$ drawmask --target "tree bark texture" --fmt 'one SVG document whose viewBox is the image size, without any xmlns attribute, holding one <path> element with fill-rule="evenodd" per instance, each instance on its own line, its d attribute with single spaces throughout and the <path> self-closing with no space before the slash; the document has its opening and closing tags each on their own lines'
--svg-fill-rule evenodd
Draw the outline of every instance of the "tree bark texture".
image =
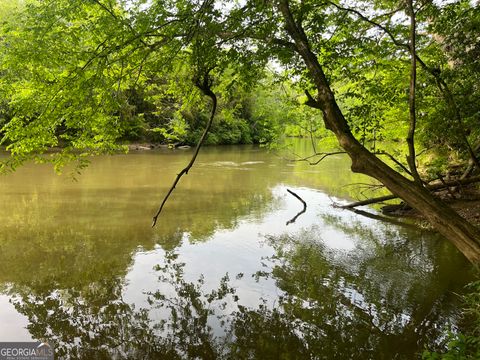
<svg viewBox="0 0 480 360">
<path fill-rule="evenodd" d="M 315 102 L 312 106 L 321 109 L 326 128 L 334 133 L 340 145 L 348 154 L 352 161 L 351 167 L 352 171 L 368 175 L 376 179 L 386 186 L 391 192 L 401 198 L 413 208 L 420 212 L 432 225 L 436 229 L 456 246 L 465 256 L 469 260 L 474 263 L 480 263 L 480 230 L 464 219 L 448 206 L 433 196 L 428 190 L 406 178 L 383 162 L 359 143 L 352 133 L 335 99 L 324 72 L 316 56 L 311 49 L 306 35 L 301 25 L 296 22 L 290 9 L 289 0 L 278 0 L 277 6 L 284 19 L 286 30 L 294 42 L 296 50 L 303 60 L 308 70 L 311 79 L 317 91 L 316 99 L 309 99 Z"/>
</svg>

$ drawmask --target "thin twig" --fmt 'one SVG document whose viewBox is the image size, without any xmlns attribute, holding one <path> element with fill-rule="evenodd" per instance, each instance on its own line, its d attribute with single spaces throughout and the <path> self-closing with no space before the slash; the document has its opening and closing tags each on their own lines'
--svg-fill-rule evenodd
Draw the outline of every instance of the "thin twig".
<svg viewBox="0 0 480 360">
<path fill-rule="evenodd" d="M 329 156 L 341 154 L 346 154 L 346 152 L 344 151 L 335 151 L 337 152 L 332 152 L 326 153 L 324 152 L 316 153 L 312 155 L 302 158 L 291 160 L 292 161 L 304 161 L 308 163 L 310 165 L 317 165 L 323 160 L 327 157 Z M 319 156 L 321 157 L 317 160 L 312 162 L 310 159 Z M 295 156 L 299 157 L 301 156 L 297 155 Z"/>
</svg>

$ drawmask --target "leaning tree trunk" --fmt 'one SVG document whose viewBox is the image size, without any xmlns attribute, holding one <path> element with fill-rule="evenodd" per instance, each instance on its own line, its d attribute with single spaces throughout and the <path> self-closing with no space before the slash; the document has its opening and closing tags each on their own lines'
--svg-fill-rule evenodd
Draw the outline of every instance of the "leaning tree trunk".
<svg viewBox="0 0 480 360">
<path fill-rule="evenodd" d="M 326 128 L 334 133 L 340 145 L 348 154 L 352 161 L 351 171 L 365 174 L 375 178 L 383 184 L 394 194 L 401 198 L 413 208 L 420 212 L 432 225 L 436 229 L 456 246 L 465 256 L 469 260 L 474 263 L 480 263 L 480 230 L 471 224 L 459 215 L 452 209 L 431 194 L 428 190 L 406 178 L 383 162 L 359 143 L 353 135 L 336 101 L 322 68 L 316 56 L 311 49 L 306 35 L 301 25 L 296 22 L 290 10 L 288 0 L 278 0 L 278 8 L 284 18 L 287 31 L 294 41 L 295 48 L 306 64 L 310 77 L 316 87 L 317 93 L 316 99 L 310 96 L 307 104 L 322 111 Z"/>
</svg>

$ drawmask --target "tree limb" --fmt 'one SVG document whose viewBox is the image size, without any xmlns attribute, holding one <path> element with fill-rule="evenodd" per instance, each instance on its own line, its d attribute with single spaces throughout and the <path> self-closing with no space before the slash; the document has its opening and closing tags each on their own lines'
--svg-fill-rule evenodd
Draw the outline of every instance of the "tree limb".
<svg viewBox="0 0 480 360">
<path fill-rule="evenodd" d="M 294 216 L 293 218 L 286 222 L 286 225 L 288 225 L 295 222 L 300 215 L 306 212 L 307 206 L 306 202 L 297 194 L 289 189 L 287 189 L 287 193 L 288 192 L 299 200 L 303 205 L 303 209 Z"/>
<path fill-rule="evenodd" d="M 322 155 L 317 161 L 313 162 L 308 161 L 310 165 L 316 165 L 318 164 L 326 158 L 326 157 L 334 155 L 342 154 L 346 154 L 346 152 L 344 151 L 335 151 L 337 152 L 325 153 L 317 153 L 316 156 Z"/>
<path fill-rule="evenodd" d="M 480 161 L 473 150 L 465 132 L 462 116 L 454 97 L 448 85 L 442 77 L 440 71 L 437 69 L 429 67 L 415 51 L 414 53 L 415 59 L 422 68 L 434 78 L 438 88 L 447 103 L 453 111 L 455 120 L 460 128 L 461 136 L 470 157 L 477 167 L 480 168 Z M 411 50 L 409 44 L 399 41 L 391 31 L 385 26 L 375 21 L 370 19 L 359 11 L 358 10 L 341 6 L 332 1 L 327 2 L 339 10 L 349 12 L 354 14 L 364 21 L 376 27 L 384 32 L 392 41 L 396 46 L 401 47 L 407 50 Z"/>
<path fill-rule="evenodd" d="M 186 175 L 193 165 L 203 144 L 210 129 L 216 112 L 217 104 L 217 99 L 215 93 L 211 90 L 212 82 L 209 76 L 211 69 L 207 70 L 202 78 L 199 77 L 195 79 L 195 85 L 202 91 L 204 95 L 208 96 L 212 100 L 212 104 L 211 115 L 202 135 L 197 144 L 193 155 L 190 161 L 186 167 L 180 171 L 168 192 L 164 198 L 157 212 L 153 217 L 152 228 L 156 225 L 158 217 L 160 214 L 165 204 L 183 175 Z"/>
<path fill-rule="evenodd" d="M 451 187 L 455 186 L 466 185 L 478 182 L 480 182 L 480 176 L 475 176 L 470 178 L 448 181 L 444 181 L 440 183 L 425 186 L 429 191 L 436 191 L 445 189 Z M 337 207 L 347 209 L 351 209 L 360 206 L 369 205 L 386 201 L 398 198 L 398 196 L 391 194 L 393 195 L 388 195 L 364 200 Z"/>
<path fill-rule="evenodd" d="M 409 49 L 409 45 L 400 41 L 398 41 L 388 28 L 364 15 L 359 11 L 355 9 L 351 8 L 344 7 L 332 1 L 328 1 L 328 3 L 340 10 L 352 13 L 356 15 L 361 19 L 366 22 L 367 22 L 383 31 L 386 35 L 388 35 L 394 44 L 400 47 L 404 48 Z"/>
<path fill-rule="evenodd" d="M 352 209 L 356 207 L 378 203 L 398 198 L 396 195 L 385 195 L 387 196 L 378 197 L 356 202 L 341 206 L 337 206 L 337 207 L 345 209 Z"/>
<path fill-rule="evenodd" d="M 296 154 L 294 154 L 294 155 L 300 158 L 298 159 L 292 159 L 289 161 L 293 161 L 298 162 L 303 161 L 308 162 L 309 165 L 317 165 L 327 157 L 329 156 L 341 154 L 346 154 L 346 152 L 344 151 L 337 151 L 333 152 L 316 152 L 313 154 L 309 156 L 303 158 Z M 309 160 L 318 156 L 321 158 L 317 160 L 312 162 L 313 161 Z"/>
<path fill-rule="evenodd" d="M 321 111 L 321 104 L 316 100 L 313 97 L 309 92 L 308 90 L 305 90 L 305 94 L 307 97 L 307 101 L 303 104 L 313 108 L 320 109 Z"/>
<path fill-rule="evenodd" d="M 397 220 L 390 217 L 374 214 L 373 214 L 369 212 L 357 209 L 351 208 L 348 209 L 359 215 L 372 219 L 392 224 L 399 226 L 410 228 L 418 228 L 413 224 L 409 224 L 409 223 Z"/>
<path fill-rule="evenodd" d="M 385 151 L 379 151 L 374 154 L 376 155 L 385 155 L 403 170 L 407 173 L 407 174 L 412 175 L 409 169 L 398 160 L 392 155 L 389 153 Z"/>
</svg>

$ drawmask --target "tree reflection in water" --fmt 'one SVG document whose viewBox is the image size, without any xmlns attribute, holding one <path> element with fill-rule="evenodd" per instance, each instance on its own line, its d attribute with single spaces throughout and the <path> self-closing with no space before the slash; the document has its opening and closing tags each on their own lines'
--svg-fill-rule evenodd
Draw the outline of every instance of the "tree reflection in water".
<svg viewBox="0 0 480 360">
<path fill-rule="evenodd" d="M 458 317 L 457 302 L 451 290 L 461 291 L 453 280 L 456 274 L 448 269 L 462 268 L 463 260 L 457 256 L 449 257 L 451 263 L 438 266 L 436 259 L 452 249 L 441 247 L 422 247 L 422 241 L 396 241 L 404 237 L 386 229 L 367 230 L 363 223 L 346 223 L 338 219 L 325 217 L 325 224 L 338 227 L 345 233 L 355 234 L 360 239 L 353 251 L 332 251 L 319 239 L 318 228 L 313 227 L 293 235 L 266 237 L 266 243 L 274 249 L 274 255 L 262 260 L 266 266 L 251 276 L 260 282 L 266 279 L 274 280 L 280 294 L 273 299 L 259 299 L 256 307 L 242 305 L 233 282 L 242 280 L 243 274 L 238 274 L 234 280 L 227 273 L 214 290 L 207 290 L 203 276 L 192 282 L 185 279 L 184 266 L 175 250 L 166 251 L 164 262 L 156 268 L 162 288 L 147 294 L 149 307 L 138 309 L 122 300 L 123 284 L 120 278 L 107 278 L 83 287 L 60 290 L 54 283 L 37 288 L 11 286 L 8 290 L 18 311 L 27 316 L 30 322 L 28 329 L 35 338 L 55 342 L 58 357 L 97 359 L 117 358 L 146 359 L 362 359 L 409 359 L 420 353 L 427 344 L 441 344 L 445 326 L 456 323 Z"/>
</svg>

